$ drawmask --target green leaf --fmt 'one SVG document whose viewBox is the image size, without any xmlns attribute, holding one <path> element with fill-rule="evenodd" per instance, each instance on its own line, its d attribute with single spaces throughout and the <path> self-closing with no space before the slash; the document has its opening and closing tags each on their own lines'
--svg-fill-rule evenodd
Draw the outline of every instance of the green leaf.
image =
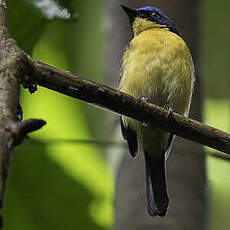
<svg viewBox="0 0 230 230">
<path fill-rule="evenodd" d="M 73 10 L 70 6 L 70 0 L 65 1 L 43 0 L 8 0 L 9 22 L 12 38 L 16 40 L 19 46 L 26 52 L 30 54 L 32 53 L 33 48 L 40 38 L 42 34 L 46 28 L 47 24 L 54 20 L 60 19 L 63 20 L 68 21 L 72 20 Z"/>
</svg>

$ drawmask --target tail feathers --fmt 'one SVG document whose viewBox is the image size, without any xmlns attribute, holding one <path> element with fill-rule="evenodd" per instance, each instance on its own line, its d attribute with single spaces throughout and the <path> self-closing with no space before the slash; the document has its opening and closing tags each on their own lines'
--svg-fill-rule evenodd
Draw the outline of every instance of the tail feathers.
<svg viewBox="0 0 230 230">
<path fill-rule="evenodd" d="M 146 189 L 147 195 L 148 211 L 151 216 L 155 216 L 157 215 L 162 216 L 162 217 L 166 215 L 169 202 L 166 180 L 165 171 L 165 157 L 163 153 L 161 157 L 162 158 L 152 158 L 145 150 L 146 175 Z"/>
</svg>

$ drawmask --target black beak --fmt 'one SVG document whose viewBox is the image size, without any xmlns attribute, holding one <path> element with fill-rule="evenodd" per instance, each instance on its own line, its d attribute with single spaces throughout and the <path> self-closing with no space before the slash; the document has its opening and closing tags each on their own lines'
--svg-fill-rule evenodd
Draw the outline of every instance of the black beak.
<svg viewBox="0 0 230 230">
<path fill-rule="evenodd" d="M 129 17 L 131 22 L 133 22 L 134 19 L 137 15 L 137 11 L 134 9 L 129 8 L 123 5 L 120 5 L 122 8 L 126 13 Z"/>
</svg>

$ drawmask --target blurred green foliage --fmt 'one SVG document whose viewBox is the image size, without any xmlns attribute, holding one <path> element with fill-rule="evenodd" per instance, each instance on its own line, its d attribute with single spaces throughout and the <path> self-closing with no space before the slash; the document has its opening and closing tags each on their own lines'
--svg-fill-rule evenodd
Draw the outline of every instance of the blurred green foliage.
<svg viewBox="0 0 230 230">
<path fill-rule="evenodd" d="M 103 139 L 104 131 L 103 121 L 104 117 L 104 112 L 94 108 L 90 108 L 86 104 L 40 87 L 37 92 L 31 96 L 26 90 L 21 90 L 21 100 L 24 113 L 24 119 L 33 117 L 45 119 L 48 125 L 41 130 L 30 135 L 30 139 L 26 141 L 14 152 L 6 193 L 3 211 L 4 229 L 8 230 L 19 229 L 89 229 L 102 230 L 110 228 L 112 223 L 113 177 L 103 155 L 104 149 L 94 145 L 77 143 L 78 139 Z M 38 5 L 39 0 L 10 0 L 9 5 L 9 22 L 12 35 L 22 49 L 31 54 L 37 59 L 84 76 L 90 76 L 95 80 L 103 82 L 102 59 L 102 34 L 99 13 L 102 7 L 97 2 L 85 1 L 48 1 L 56 4 L 57 16 L 51 17 L 46 11 L 43 5 Z M 59 16 L 58 12 L 79 13 L 81 17 L 77 23 L 67 23 L 72 21 Z M 76 139 L 76 143 L 64 142 L 70 139 Z M 51 139 L 57 141 L 44 145 L 44 139 L 48 143 Z M 89 13 L 89 5 L 93 8 Z M 90 26 L 85 27 L 85 23 L 89 23 Z M 90 111 L 90 115 L 86 115 L 86 111 Z"/>
<path fill-rule="evenodd" d="M 59 19 L 68 22 L 75 16 L 74 5 L 72 0 L 12 0 L 8 0 L 8 10 L 10 28 L 12 37 L 16 40 L 21 48 L 28 53 L 31 54 L 34 46 L 38 41 L 42 35 L 47 25 L 51 22 Z"/>
<path fill-rule="evenodd" d="M 230 162 L 217 159 L 211 157 L 207 157 L 207 169 L 209 194 L 209 198 L 210 204 L 209 203 L 210 214 L 209 225 L 210 225 L 208 229 L 213 230 L 219 230 L 221 225 L 221 230 L 228 230 L 230 225 L 230 220 L 228 215 L 230 208 L 230 200 L 229 196 L 230 190 L 230 183 L 228 183 L 230 175 Z M 225 99 L 207 98 L 205 103 L 204 112 L 205 122 L 210 125 L 217 128 L 230 133 L 230 121 L 229 117 L 230 113 L 230 99 Z M 205 147 L 206 151 L 213 152 L 214 150 L 210 148 L 206 148 Z M 214 152 L 218 153 L 218 151 Z"/>
<path fill-rule="evenodd" d="M 202 63 L 204 80 L 205 84 L 204 83 L 205 92 L 208 97 L 223 98 L 229 98 L 230 96 L 229 86 L 230 84 L 229 70 L 230 38 L 230 30 L 228 24 L 230 17 L 229 10 L 230 12 L 230 5 L 228 0 L 223 0 L 219 1 L 213 0 L 203 0 L 202 17 L 202 23 L 201 28 L 202 40 Z"/>
<path fill-rule="evenodd" d="M 202 74 L 204 81 L 205 94 L 207 97 L 205 101 L 204 115 L 206 123 L 227 132 L 230 132 L 230 93 L 229 89 L 230 81 L 229 75 L 230 43 L 230 31 L 228 27 L 228 22 L 230 19 L 230 3 L 226 0 L 219 1 L 211 0 L 203 1 L 201 33 L 202 35 Z M 230 225 L 230 220 L 228 216 L 230 208 L 230 200 L 228 195 L 230 192 L 230 184 L 228 183 L 230 175 L 230 163 L 210 157 L 207 157 L 207 169 L 210 203 L 210 210 L 209 229 L 214 230 L 220 229 L 223 230 L 228 230 Z M 206 147 L 206 151 L 212 151 L 214 150 Z"/>
<path fill-rule="evenodd" d="M 8 2 L 8 6 L 9 12 L 8 10 L 10 30 L 12 37 L 16 40 L 20 47 L 30 54 L 31 53 L 34 46 L 39 39 L 45 29 L 47 24 L 49 21 L 42 13 L 41 11 L 32 4 L 27 1 L 23 0 L 9 0 Z"/>
</svg>

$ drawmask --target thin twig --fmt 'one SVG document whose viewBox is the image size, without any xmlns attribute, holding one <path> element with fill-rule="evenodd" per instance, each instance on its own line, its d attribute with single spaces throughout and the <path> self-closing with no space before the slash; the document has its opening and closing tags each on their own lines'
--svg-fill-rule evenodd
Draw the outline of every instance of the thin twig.
<svg viewBox="0 0 230 230">
<path fill-rule="evenodd" d="M 128 148 L 127 143 L 119 141 L 112 140 L 108 140 L 88 139 L 78 139 L 80 138 L 72 139 L 68 139 L 56 138 L 54 139 L 50 138 L 45 140 L 29 139 L 32 144 L 39 145 L 62 145 L 64 142 L 64 144 L 79 145 L 96 145 L 103 148 Z M 230 156 L 224 153 L 209 151 L 208 150 L 204 153 L 211 157 L 226 161 L 230 162 Z M 198 152 L 198 154 L 205 154 L 202 152 Z M 188 152 L 188 153 L 193 154 L 193 153 Z"/>
<path fill-rule="evenodd" d="M 94 139 L 78 139 L 80 138 L 72 139 L 60 139 L 62 138 L 52 139 L 51 138 L 44 140 L 30 139 L 30 141 L 32 144 L 39 145 L 43 144 L 44 145 L 60 145 L 64 143 L 66 144 L 67 143 L 73 145 L 95 145 L 104 148 L 128 148 L 127 143 L 119 141 L 112 140 Z M 211 157 L 226 161 L 230 162 L 230 156 L 224 153 L 216 152 L 207 150 L 207 151 L 204 153 Z M 199 154 L 205 154 L 202 152 L 196 152 Z"/>
</svg>

